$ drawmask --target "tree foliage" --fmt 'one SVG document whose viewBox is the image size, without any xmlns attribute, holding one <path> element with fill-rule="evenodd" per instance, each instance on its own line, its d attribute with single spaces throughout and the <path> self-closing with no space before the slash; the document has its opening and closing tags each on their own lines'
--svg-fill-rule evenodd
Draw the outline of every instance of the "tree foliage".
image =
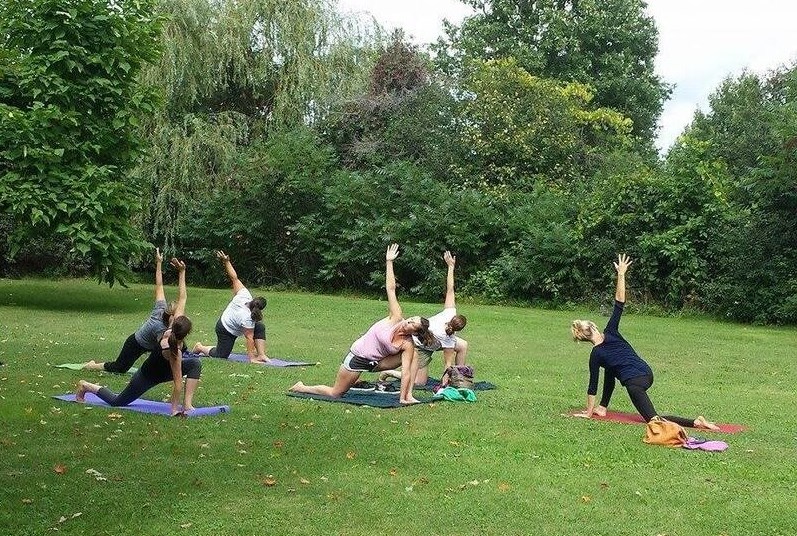
<svg viewBox="0 0 797 536">
<path fill-rule="evenodd" d="M 363 87 L 372 61 L 371 32 L 339 17 L 326 0 L 245 0 L 234 2 L 219 2 L 212 0 L 161 0 L 160 8 L 167 20 L 161 36 L 164 52 L 158 63 L 144 71 L 142 79 L 156 86 L 164 96 L 163 107 L 146 118 L 142 128 L 152 149 L 136 172 L 148 185 L 150 211 L 143 225 L 153 239 L 172 245 L 179 231 L 180 213 L 196 199 L 209 199 L 217 190 L 238 187 L 249 146 L 276 132 L 323 120 L 334 102 Z"/>
<path fill-rule="evenodd" d="M 440 67 L 449 74 L 466 70 L 468 61 L 475 59 L 492 60 L 514 56 L 520 67 L 535 76 L 585 84 L 594 88 L 596 105 L 616 110 L 633 121 L 633 134 L 645 143 L 652 142 L 663 103 L 669 95 L 669 88 L 654 72 L 654 62 L 658 49 L 658 35 L 653 19 L 645 13 L 645 3 L 641 0 L 464 0 L 477 11 L 459 26 L 447 25 L 447 38 L 440 40 L 435 47 Z"/>
<path fill-rule="evenodd" d="M 97 277 L 112 284 L 126 274 L 129 257 L 144 245 L 130 218 L 140 206 L 139 187 L 125 176 L 141 149 L 136 133 L 139 115 L 153 112 L 153 95 L 136 81 L 143 64 L 156 58 L 158 25 L 150 1 L 112 3 L 102 0 L 6 0 L 0 7 L 0 128 L 0 207 L 14 218 L 11 255 L 25 239 L 55 234 L 70 242 L 76 252 L 89 258 Z"/>
</svg>

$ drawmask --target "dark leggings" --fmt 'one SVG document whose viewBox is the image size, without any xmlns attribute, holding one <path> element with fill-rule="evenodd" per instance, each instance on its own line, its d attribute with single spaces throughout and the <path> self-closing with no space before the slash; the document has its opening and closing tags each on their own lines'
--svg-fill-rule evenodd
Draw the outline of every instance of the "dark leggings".
<svg viewBox="0 0 797 536">
<path fill-rule="evenodd" d="M 223 325 L 220 318 L 217 322 L 215 329 L 217 337 L 217 345 L 209 350 L 209 356 L 212 357 L 227 359 L 232 352 L 237 337 L 226 330 Z M 254 340 L 265 340 L 266 336 L 265 325 L 261 322 L 255 322 L 254 331 Z"/>
<path fill-rule="evenodd" d="M 117 395 L 105 387 L 101 387 L 96 395 L 111 406 L 125 406 L 137 399 L 148 390 L 158 384 L 167 382 L 172 380 L 172 376 L 164 374 L 156 378 L 151 378 L 146 375 L 139 369 L 133 376 L 127 386 Z M 182 360 L 181 365 L 183 375 L 190 379 L 199 379 L 201 375 L 201 370 L 202 366 L 199 358 L 186 358 Z"/>
<path fill-rule="evenodd" d="M 138 358 L 148 351 L 139 344 L 135 337 L 135 334 L 131 334 L 125 341 L 116 360 L 111 362 L 105 362 L 103 365 L 104 370 L 108 372 L 122 374 L 127 372 L 132 366 Z"/>
<path fill-rule="evenodd" d="M 634 406 L 647 423 L 654 417 L 658 415 L 646 391 L 653 385 L 653 375 L 645 375 L 632 378 L 625 382 L 625 387 Z M 694 419 L 690 419 L 678 416 L 665 415 L 660 417 L 686 427 L 694 427 Z"/>
</svg>

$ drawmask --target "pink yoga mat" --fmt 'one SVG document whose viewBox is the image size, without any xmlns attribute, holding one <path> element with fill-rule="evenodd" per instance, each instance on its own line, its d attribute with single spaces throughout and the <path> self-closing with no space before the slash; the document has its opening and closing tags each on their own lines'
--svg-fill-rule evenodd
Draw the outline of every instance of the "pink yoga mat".
<svg viewBox="0 0 797 536">
<path fill-rule="evenodd" d="M 645 424 L 642 416 L 636 413 L 621 412 L 611 411 L 607 411 L 607 415 L 604 417 L 593 415 L 592 419 L 630 424 Z M 716 423 L 720 427 L 720 431 L 726 433 L 737 433 L 748 429 L 745 426 L 736 424 Z M 571 416 L 583 410 L 571 410 L 568 414 Z M 702 431 L 706 429 L 699 429 Z"/>
</svg>

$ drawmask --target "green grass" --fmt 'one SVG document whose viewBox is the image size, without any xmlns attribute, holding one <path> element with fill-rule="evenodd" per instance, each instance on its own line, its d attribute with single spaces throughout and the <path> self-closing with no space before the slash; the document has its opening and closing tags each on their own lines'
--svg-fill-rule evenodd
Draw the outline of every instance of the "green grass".
<svg viewBox="0 0 797 536">
<path fill-rule="evenodd" d="M 460 304 L 470 321 L 465 331 L 478 378 L 499 384 L 500 390 L 480 392 L 477 404 L 441 403 L 385 411 L 285 397 L 285 390 L 296 381 L 329 383 L 353 339 L 386 311 L 382 301 L 270 291 L 266 317 L 271 355 L 321 363 L 316 367 L 283 369 L 206 360 L 196 404 L 229 404 L 233 411 L 223 416 L 183 420 L 86 407 L 54 400 L 50 396 L 71 391 L 80 377 L 121 389 L 128 377 L 57 369 L 49 365 L 91 359 L 114 359 L 123 341 L 149 313 L 152 300 L 151 286 L 112 289 L 85 281 L 0 281 L 0 287 L 0 394 L 0 534 L 58 534 L 333 535 L 417 534 L 422 535 L 758 535 L 794 535 L 797 506 L 797 386 L 795 329 L 751 327 L 698 319 L 666 319 L 626 314 L 621 330 L 657 372 L 652 398 L 661 413 L 702 414 L 718 421 L 745 423 L 750 429 L 742 434 L 717 436 L 731 444 L 725 453 L 688 452 L 644 445 L 642 427 L 565 418 L 560 413 L 584 403 L 589 346 L 570 341 L 568 326 L 572 318 L 587 317 L 606 323 L 592 311 L 553 311 Z M 190 288 L 188 310 L 196 328 L 188 342 L 212 340 L 214 322 L 230 297 L 229 291 Z M 407 303 L 405 314 L 432 314 L 440 305 Z M 618 386 L 612 407 L 631 410 L 626 393 Z M 167 398 L 167 384 L 148 392 L 148 398 Z M 431 366 L 434 374 L 440 373 L 439 355 Z"/>
</svg>

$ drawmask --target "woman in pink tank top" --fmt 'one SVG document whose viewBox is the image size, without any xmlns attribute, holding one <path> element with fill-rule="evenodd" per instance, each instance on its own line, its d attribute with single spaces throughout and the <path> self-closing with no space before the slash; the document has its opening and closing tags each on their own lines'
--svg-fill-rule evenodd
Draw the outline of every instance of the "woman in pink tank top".
<svg viewBox="0 0 797 536">
<path fill-rule="evenodd" d="M 300 381 L 291 387 L 291 391 L 335 397 L 343 396 L 359 379 L 362 372 L 377 372 L 396 368 L 401 366 L 403 370 L 412 372 L 402 377 L 399 400 L 403 404 L 418 403 L 412 393 L 412 381 L 418 369 L 418 362 L 412 339 L 413 334 L 432 343 L 433 335 L 428 331 L 429 321 L 425 318 L 417 316 L 404 319 L 396 295 L 396 281 L 393 268 L 393 261 L 397 258 L 399 249 L 397 244 L 391 244 L 386 250 L 386 290 L 388 301 L 388 316 L 372 325 L 366 333 L 353 343 L 350 350 L 340 367 L 333 385 L 306 385 Z"/>
</svg>

